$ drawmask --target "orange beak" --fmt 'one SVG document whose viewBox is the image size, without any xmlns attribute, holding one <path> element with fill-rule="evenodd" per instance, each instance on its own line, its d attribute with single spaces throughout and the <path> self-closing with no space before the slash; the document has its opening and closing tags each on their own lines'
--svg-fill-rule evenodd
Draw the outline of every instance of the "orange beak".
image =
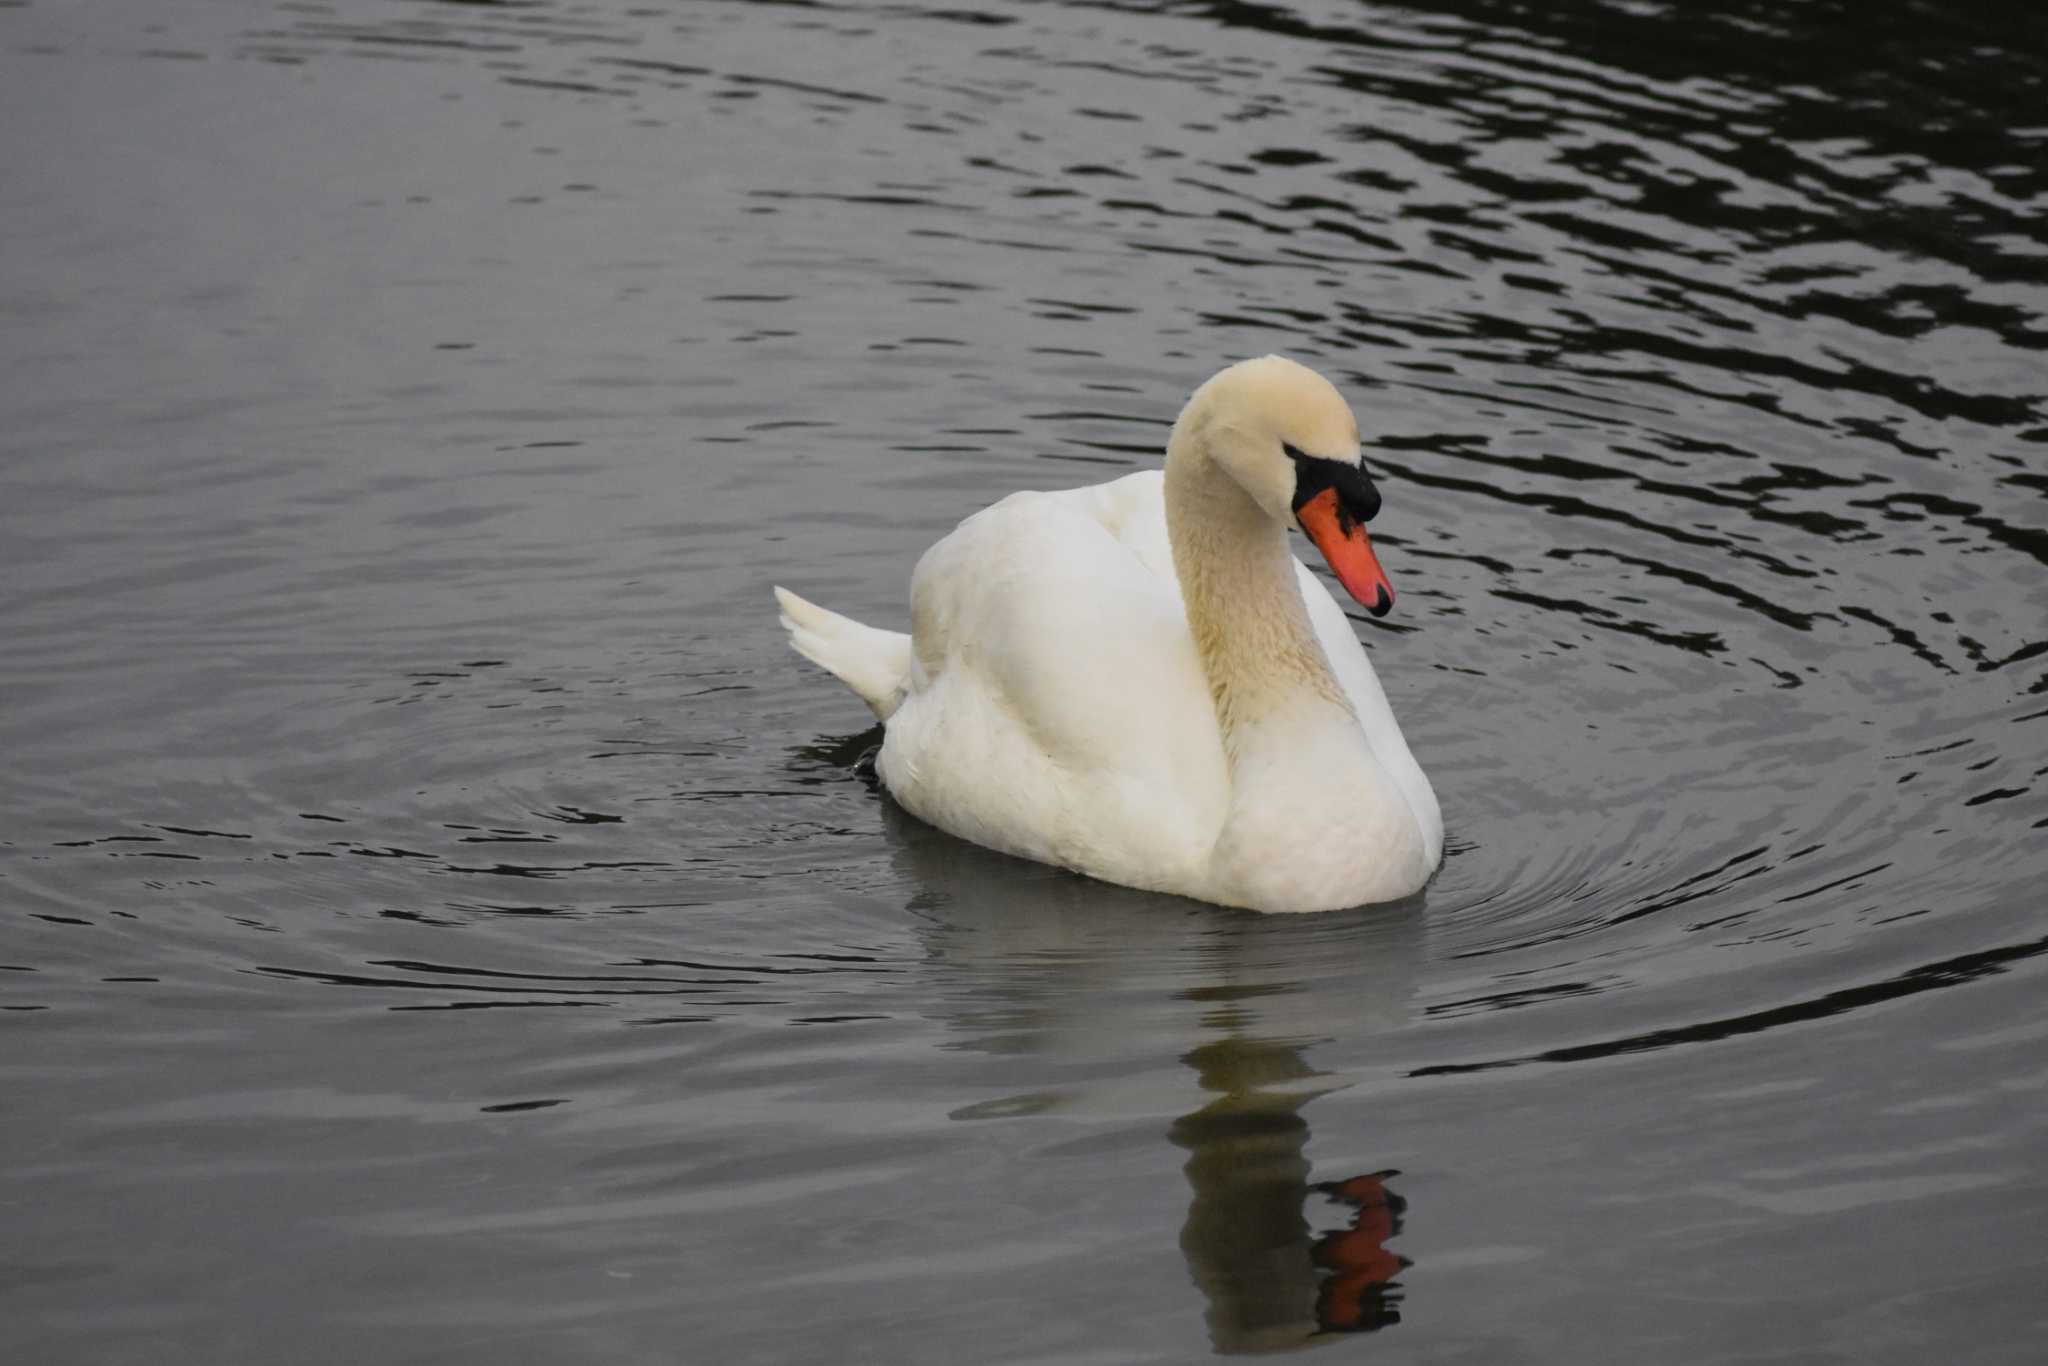
<svg viewBox="0 0 2048 1366">
<path fill-rule="evenodd" d="M 1375 617 L 1388 613 L 1394 600 L 1393 590 L 1370 542 L 1363 524 L 1342 510 L 1336 488 L 1326 489 L 1298 507 L 1296 516 L 1346 590 Z"/>
</svg>

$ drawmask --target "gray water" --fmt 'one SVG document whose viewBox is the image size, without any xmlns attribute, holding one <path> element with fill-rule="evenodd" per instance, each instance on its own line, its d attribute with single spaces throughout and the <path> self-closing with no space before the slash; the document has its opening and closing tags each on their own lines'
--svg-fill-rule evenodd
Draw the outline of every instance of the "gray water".
<svg viewBox="0 0 2048 1366">
<path fill-rule="evenodd" d="M 0 1095 L 0 1356 L 23 1363 L 1134 1363 L 1299 1346 L 1376 1362 L 2035 1362 L 2048 1324 L 2048 958 L 2048 24 L 2006 5 L 1778 3 L 790 3 L 40 0 L 0 5 Z M 1271 920 L 1115 889 L 957 844 L 894 810 L 859 768 L 879 735 L 852 696 L 785 650 L 769 584 L 899 627 L 914 557 L 964 515 L 1011 490 L 1096 482 L 1154 463 L 1185 393 L 1224 362 L 1280 349 L 1332 374 L 1361 415 L 1397 612 L 1357 624 L 1447 815 L 1452 857 L 1415 905 Z"/>
</svg>

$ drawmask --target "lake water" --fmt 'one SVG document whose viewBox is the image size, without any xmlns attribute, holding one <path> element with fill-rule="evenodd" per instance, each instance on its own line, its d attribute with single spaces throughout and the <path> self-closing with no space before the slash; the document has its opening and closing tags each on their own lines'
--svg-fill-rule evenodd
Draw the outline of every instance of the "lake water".
<svg viewBox="0 0 2048 1366">
<path fill-rule="evenodd" d="M 0 1023 L 0 1356 L 23 1363 L 1167 1363 L 1298 1346 L 1371 1362 L 2036 1362 L 2048 1308 L 2048 20 L 1994 4 L 1666 3 L 783 3 L 15 0 L 0 5 Z M 776 581 L 875 624 L 901 625 L 914 557 L 962 516 L 1013 489 L 1093 483 L 1155 462 L 1184 395 L 1224 362 L 1280 349 L 1331 374 L 1361 414 L 1396 613 L 1357 625 L 1446 813 L 1452 857 L 1414 905 L 1272 919 L 1123 891 L 961 846 L 895 811 L 858 767 L 879 736 L 852 695 L 787 652 L 767 590 Z"/>
</svg>

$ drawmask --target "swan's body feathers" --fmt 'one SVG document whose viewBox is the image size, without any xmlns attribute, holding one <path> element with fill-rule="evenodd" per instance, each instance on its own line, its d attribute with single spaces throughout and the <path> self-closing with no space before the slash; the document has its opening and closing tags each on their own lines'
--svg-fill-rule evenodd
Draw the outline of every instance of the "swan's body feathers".
<svg viewBox="0 0 2048 1366">
<path fill-rule="evenodd" d="M 1441 859 L 1442 823 L 1434 792 L 1409 752 L 1370 661 L 1330 591 L 1292 555 L 1268 505 L 1286 509 L 1295 476 L 1254 498 L 1240 487 L 1271 472 L 1217 472 L 1202 449 L 1205 393 L 1239 370 L 1292 383 L 1297 370 L 1321 386 L 1305 402 L 1342 405 L 1320 376 L 1272 359 L 1232 368 L 1198 393 L 1177 425 L 1167 467 L 1079 490 L 1015 493 L 964 521 L 923 555 L 911 579 L 911 635 L 871 629 L 776 589 L 793 646 L 846 682 L 887 723 L 876 771 L 893 796 L 914 815 L 974 843 L 1126 885 L 1263 910 L 1317 910 L 1397 897 L 1420 888 Z M 1276 462 L 1316 462 L 1316 451 L 1343 443 L 1329 419 Z"/>
<path fill-rule="evenodd" d="M 924 555 L 911 581 L 916 680 L 887 733 L 877 768 L 893 796 L 916 815 L 987 846 L 1144 888 L 1180 890 L 1205 858 L 1227 798 L 1228 774 L 1211 702 L 1172 575 L 1155 471 L 1087 490 L 1016 494 L 970 518 Z"/>
</svg>

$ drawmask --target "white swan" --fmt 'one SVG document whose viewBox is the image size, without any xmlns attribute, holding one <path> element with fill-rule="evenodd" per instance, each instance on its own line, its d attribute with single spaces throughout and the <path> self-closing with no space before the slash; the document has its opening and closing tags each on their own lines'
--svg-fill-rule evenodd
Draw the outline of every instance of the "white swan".
<svg viewBox="0 0 2048 1366">
<path fill-rule="evenodd" d="M 1332 384 L 1298 362 L 1271 355 L 1226 368 L 1194 392 L 1171 432 L 1165 467 L 1088 488 L 1014 494 L 967 519 L 923 555 L 912 577 L 912 634 L 876 630 L 775 589 L 794 648 L 850 685 L 887 725 L 877 770 L 892 795 L 913 814 L 967 841 L 1121 884 L 1267 912 L 1326 910 L 1398 898 L 1421 888 L 1442 859 L 1442 819 L 1433 789 L 1410 753 L 1371 665 L 1334 598 L 1288 550 L 1286 524 L 1299 522 L 1354 598 L 1381 615 L 1393 596 L 1362 526 L 1380 502 L 1362 466 L 1355 419 Z"/>
</svg>

